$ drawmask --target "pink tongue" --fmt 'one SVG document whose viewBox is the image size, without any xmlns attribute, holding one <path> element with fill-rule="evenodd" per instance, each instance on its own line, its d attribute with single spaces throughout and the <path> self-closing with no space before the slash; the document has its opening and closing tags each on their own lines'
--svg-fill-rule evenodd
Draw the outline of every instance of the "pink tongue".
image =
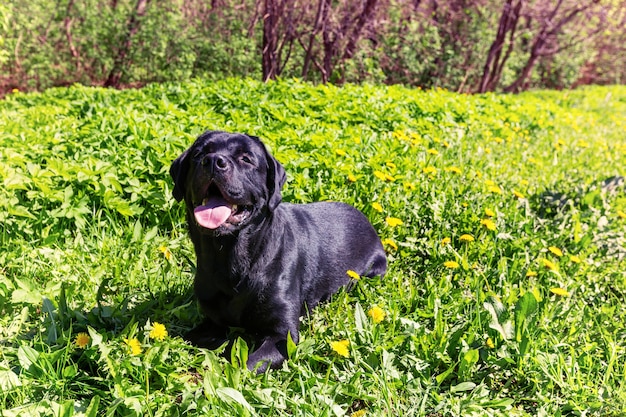
<svg viewBox="0 0 626 417">
<path fill-rule="evenodd" d="M 230 216 L 232 212 L 231 207 L 222 197 L 214 196 L 208 200 L 206 205 L 196 207 L 194 210 L 194 216 L 199 225 L 205 228 L 212 229 L 216 229 L 226 221 Z"/>
</svg>

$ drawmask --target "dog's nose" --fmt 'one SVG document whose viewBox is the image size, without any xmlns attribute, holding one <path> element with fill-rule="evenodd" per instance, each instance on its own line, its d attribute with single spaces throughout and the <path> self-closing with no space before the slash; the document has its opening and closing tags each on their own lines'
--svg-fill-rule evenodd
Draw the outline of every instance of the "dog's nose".
<svg viewBox="0 0 626 417">
<path fill-rule="evenodd" d="M 228 160 L 224 156 L 217 154 L 212 154 L 205 157 L 202 162 L 203 166 L 208 166 L 210 172 L 223 171 L 228 170 Z"/>
</svg>

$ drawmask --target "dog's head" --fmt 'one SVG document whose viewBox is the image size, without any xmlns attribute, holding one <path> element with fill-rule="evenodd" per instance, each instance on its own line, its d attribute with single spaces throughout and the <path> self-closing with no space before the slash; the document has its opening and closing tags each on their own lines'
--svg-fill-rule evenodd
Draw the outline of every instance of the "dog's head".
<svg viewBox="0 0 626 417">
<path fill-rule="evenodd" d="M 228 234 L 239 230 L 252 221 L 276 209 L 281 200 L 281 190 L 286 178 L 284 167 L 267 151 L 260 139 L 252 136 L 216 131 L 208 131 L 197 138 L 195 142 L 172 163 L 170 173 L 174 181 L 173 197 L 178 201 L 185 200 L 187 208 L 201 231 L 215 235 Z"/>
</svg>

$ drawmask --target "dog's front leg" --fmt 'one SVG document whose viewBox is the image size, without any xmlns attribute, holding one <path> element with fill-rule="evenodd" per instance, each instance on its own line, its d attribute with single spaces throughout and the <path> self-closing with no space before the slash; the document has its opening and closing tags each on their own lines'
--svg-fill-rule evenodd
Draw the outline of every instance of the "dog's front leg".
<svg viewBox="0 0 626 417">
<path fill-rule="evenodd" d="M 197 326 L 184 335 L 184 339 L 197 347 L 206 348 L 212 350 L 217 349 L 227 341 L 228 329 L 217 325 L 207 318 L 202 323 Z"/>
<path fill-rule="evenodd" d="M 248 356 L 247 366 L 249 370 L 256 370 L 257 373 L 263 373 L 269 367 L 273 369 L 279 368 L 288 357 L 287 348 L 287 341 L 285 336 L 275 336 L 265 338 L 257 349 Z M 296 332 L 294 341 L 297 341 L 297 334 Z"/>
</svg>

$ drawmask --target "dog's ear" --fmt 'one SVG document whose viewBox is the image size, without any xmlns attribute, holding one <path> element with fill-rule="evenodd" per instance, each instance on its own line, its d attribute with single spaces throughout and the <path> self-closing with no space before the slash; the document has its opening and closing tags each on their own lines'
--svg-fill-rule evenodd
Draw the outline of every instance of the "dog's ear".
<svg viewBox="0 0 626 417">
<path fill-rule="evenodd" d="M 179 202 L 183 199 L 186 191 L 185 186 L 186 179 L 189 168 L 189 149 L 182 153 L 179 157 L 174 160 L 170 168 L 170 174 L 174 181 L 174 188 L 172 193 L 174 198 Z"/>
<path fill-rule="evenodd" d="M 268 207 L 270 211 L 274 211 L 282 199 L 281 190 L 286 181 L 286 172 L 282 165 L 272 156 L 263 142 L 258 137 L 249 135 L 248 136 L 258 143 L 264 151 L 268 167 L 267 168 L 267 178 L 268 200 Z"/>
<path fill-rule="evenodd" d="M 267 155 L 268 167 L 267 183 L 269 195 L 268 207 L 270 211 L 274 211 L 282 199 L 281 190 L 286 181 L 286 173 L 284 167 L 271 155 L 266 151 Z"/>
</svg>

